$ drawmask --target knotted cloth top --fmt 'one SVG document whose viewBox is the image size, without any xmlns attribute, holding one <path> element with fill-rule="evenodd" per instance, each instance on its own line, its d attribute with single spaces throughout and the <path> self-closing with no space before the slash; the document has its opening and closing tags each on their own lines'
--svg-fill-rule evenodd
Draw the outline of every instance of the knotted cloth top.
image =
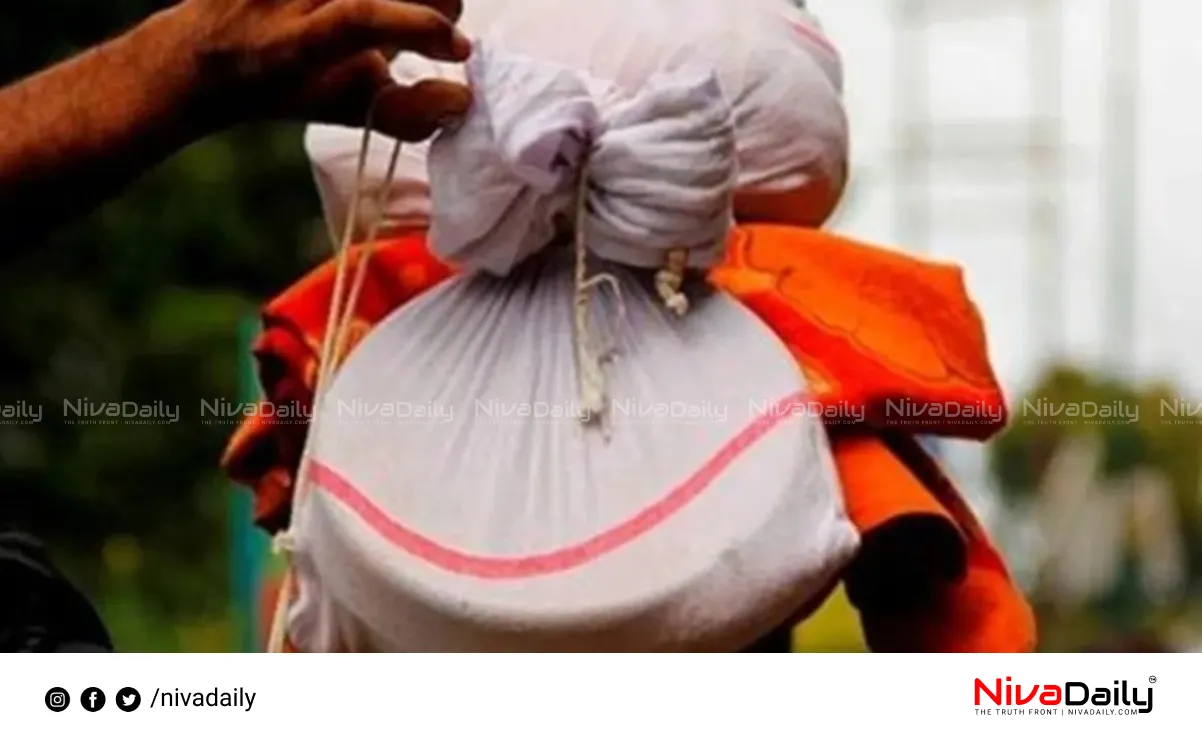
<svg viewBox="0 0 1202 743">
<path fill-rule="evenodd" d="M 732 112 L 713 72 L 685 66 L 664 70 L 631 96 L 618 94 L 613 86 L 566 67 L 480 45 L 466 65 L 475 100 L 465 120 L 441 133 L 430 148 L 429 167 L 432 200 L 431 249 L 439 256 L 462 267 L 503 275 L 526 258 L 552 243 L 565 226 L 576 224 L 578 189 L 584 189 L 581 209 L 587 250 L 605 259 L 641 268 L 661 267 L 669 250 L 686 250 L 690 267 L 712 267 L 722 259 L 726 236 L 733 223 L 732 200 L 736 184 L 736 146 Z"/>
</svg>

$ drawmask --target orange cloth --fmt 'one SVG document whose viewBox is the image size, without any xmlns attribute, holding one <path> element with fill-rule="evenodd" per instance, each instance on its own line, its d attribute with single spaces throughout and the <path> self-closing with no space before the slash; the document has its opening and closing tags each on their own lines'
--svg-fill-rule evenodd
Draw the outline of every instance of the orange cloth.
<svg viewBox="0 0 1202 743">
<path fill-rule="evenodd" d="M 1036 633 L 1032 610 L 1011 579 L 1000 556 L 954 486 L 912 437 L 918 433 L 984 440 L 1005 426 L 1004 400 L 989 363 L 981 320 L 965 291 L 960 270 L 814 230 L 752 224 L 735 230 L 726 260 L 709 274 L 711 283 L 735 296 L 774 330 L 799 361 L 819 402 L 829 411 L 828 429 L 850 519 L 862 533 L 863 547 L 843 577 L 850 597 L 860 613 L 868 645 L 876 651 L 945 652 L 1020 652 L 1034 649 Z M 332 293 L 334 269 L 328 262 L 265 307 L 263 332 L 254 349 L 267 399 L 279 407 L 311 405 L 314 376 Z M 305 436 L 305 426 L 266 416 L 248 418 L 232 438 L 223 463 L 230 475 L 255 490 L 257 523 L 273 532 L 287 524 L 292 486 Z M 396 308 L 454 273 L 429 253 L 422 235 L 382 243 L 372 255 L 347 348 Z M 349 256 L 352 276 L 363 253 L 354 247 Z"/>
<path fill-rule="evenodd" d="M 318 268 L 266 305 L 263 314 L 264 328 L 253 349 L 266 398 L 275 410 L 309 410 L 329 308 L 333 300 L 334 268 L 332 261 Z M 227 474 L 255 490 L 255 522 L 272 533 L 287 525 L 294 475 L 299 466 L 306 430 L 291 417 L 268 415 L 266 411 L 248 418 L 238 427 L 222 460 Z M 398 307 L 452 275 L 452 271 L 437 261 L 428 251 L 423 238 L 418 237 L 380 245 L 371 258 L 345 348 L 336 356 L 339 360 L 374 325 Z M 361 249 L 353 247 L 348 256 L 349 277 L 358 270 Z"/>
</svg>

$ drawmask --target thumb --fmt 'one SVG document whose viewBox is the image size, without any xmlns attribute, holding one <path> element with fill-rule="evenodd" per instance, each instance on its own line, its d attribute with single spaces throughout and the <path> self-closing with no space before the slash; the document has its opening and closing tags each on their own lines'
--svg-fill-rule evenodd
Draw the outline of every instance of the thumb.
<svg viewBox="0 0 1202 743">
<path fill-rule="evenodd" d="M 470 90 L 465 85 L 442 79 L 426 79 L 412 85 L 401 85 L 391 81 L 381 86 L 376 98 L 372 126 L 376 131 L 403 141 L 416 142 L 426 140 L 441 128 L 463 117 L 471 106 L 472 98 Z"/>
<path fill-rule="evenodd" d="M 425 80 L 411 86 L 400 85 L 393 80 L 384 57 L 380 52 L 366 52 L 350 59 L 328 71 L 308 86 L 302 97 L 302 118 L 357 128 L 364 127 L 369 111 L 373 114 L 373 128 L 381 133 L 405 141 L 420 141 L 429 137 L 441 126 L 465 114 L 471 103 L 471 93 L 467 87 L 450 81 L 437 79 Z"/>
</svg>

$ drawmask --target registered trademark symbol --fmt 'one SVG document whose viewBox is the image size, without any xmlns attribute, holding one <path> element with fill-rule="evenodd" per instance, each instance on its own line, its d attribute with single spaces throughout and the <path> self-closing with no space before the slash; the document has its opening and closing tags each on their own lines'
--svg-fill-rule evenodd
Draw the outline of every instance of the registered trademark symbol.
<svg viewBox="0 0 1202 743">
<path fill-rule="evenodd" d="M 1150 676 L 1149 679 L 1149 683 L 1154 684 L 1158 681 L 1156 676 Z"/>
</svg>

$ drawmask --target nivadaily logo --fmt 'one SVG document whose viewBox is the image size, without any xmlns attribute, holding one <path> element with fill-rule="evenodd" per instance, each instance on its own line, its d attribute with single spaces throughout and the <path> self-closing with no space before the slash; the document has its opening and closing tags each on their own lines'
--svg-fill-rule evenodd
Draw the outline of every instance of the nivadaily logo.
<svg viewBox="0 0 1202 743">
<path fill-rule="evenodd" d="M 978 714 L 993 714 L 992 706 L 999 708 L 999 714 L 1008 715 L 1034 714 L 1039 715 L 1057 714 L 1064 715 L 1126 715 L 1151 712 L 1153 708 L 1153 686 L 1138 687 L 1125 681 L 1113 681 L 1113 688 L 1091 686 L 1085 682 L 1071 681 L 1059 684 L 1035 684 L 1027 686 L 1012 683 L 1012 677 L 1006 677 L 1004 682 L 1000 677 L 988 682 L 975 678 L 974 699 Z M 1148 684 L 1156 683 L 1153 675 Z"/>
</svg>

